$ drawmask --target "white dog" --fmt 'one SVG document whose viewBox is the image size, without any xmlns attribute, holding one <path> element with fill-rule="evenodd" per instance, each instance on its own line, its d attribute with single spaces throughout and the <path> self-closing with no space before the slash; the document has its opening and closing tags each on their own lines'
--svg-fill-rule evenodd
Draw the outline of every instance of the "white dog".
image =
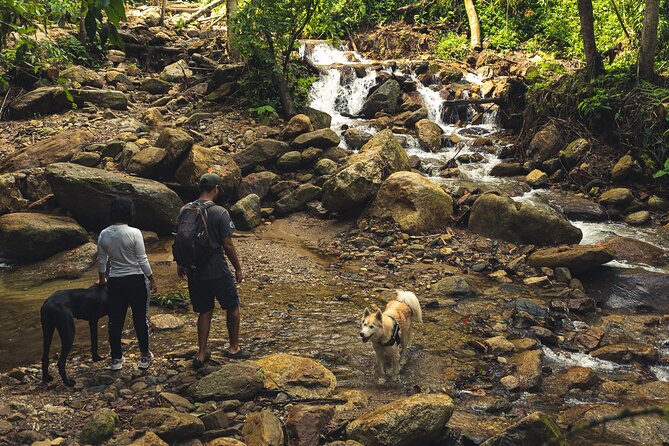
<svg viewBox="0 0 669 446">
<path fill-rule="evenodd" d="M 400 366 L 405 364 L 412 337 L 412 322 L 422 322 L 422 313 L 419 301 L 414 293 L 398 290 L 396 298 L 388 303 L 384 312 L 379 309 L 374 312 L 366 308 L 362 317 L 360 335 L 363 342 L 372 341 L 372 345 L 376 354 L 380 385 L 386 383 L 385 362 L 386 358 L 391 359 L 392 369 L 390 376 L 391 380 L 397 379 L 400 370 Z"/>
</svg>

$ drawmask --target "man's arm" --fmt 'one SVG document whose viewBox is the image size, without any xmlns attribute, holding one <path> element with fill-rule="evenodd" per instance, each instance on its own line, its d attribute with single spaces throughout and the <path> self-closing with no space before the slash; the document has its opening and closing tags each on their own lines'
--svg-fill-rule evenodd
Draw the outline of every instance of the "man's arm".
<svg viewBox="0 0 669 446">
<path fill-rule="evenodd" d="M 228 236 L 223 238 L 223 247 L 226 255 L 232 264 L 235 270 L 235 277 L 237 283 L 241 283 L 243 280 L 243 276 L 239 260 L 232 238 Z"/>
</svg>

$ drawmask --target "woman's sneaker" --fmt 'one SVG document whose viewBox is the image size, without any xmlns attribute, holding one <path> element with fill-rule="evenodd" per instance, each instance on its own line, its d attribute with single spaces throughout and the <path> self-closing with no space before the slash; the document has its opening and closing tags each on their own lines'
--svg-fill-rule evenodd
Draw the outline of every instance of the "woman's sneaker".
<svg viewBox="0 0 669 446">
<path fill-rule="evenodd" d="M 138 363 L 138 368 L 142 370 L 144 370 L 148 369 L 151 364 L 154 357 L 153 353 L 149 352 L 148 356 L 144 356 L 140 357 L 140 359 Z"/>
<path fill-rule="evenodd" d="M 111 364 L 111 370 L 114 371 L 118 371 L 122 370 L 124 362 L 124 357 L 122 357 L 118 359 L 112 359 Z"/>
</svg>

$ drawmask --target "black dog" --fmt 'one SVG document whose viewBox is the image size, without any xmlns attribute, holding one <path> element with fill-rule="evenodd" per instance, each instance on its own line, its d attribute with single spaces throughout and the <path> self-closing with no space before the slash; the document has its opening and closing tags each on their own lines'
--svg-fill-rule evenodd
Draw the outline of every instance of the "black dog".
<svg viewBox="0 0 669 446">
<path fill-rule="evenodd" d="M 43 382 L 48 382 L 53 379 L 49 372 L 49 353 L 54 330 L 57 330 L 61 339 L 62 349 L 57 363 L 60 375 L 65 385 L 74 387 L 75 381 L 68 378 L 65 367 L 75 336 L 75 318 L 89 321 L 91 340 L 91 350 L 93 362 L 103 359 L 98 355 L 98 320 L 109 314 L 108 294 L 105 286 L 94 285 L 87 289 L 75 289 L 55 292 L 45 301 L 41 309 L 41 322 L 43 333 L 42 376 Z"/>
</svg>

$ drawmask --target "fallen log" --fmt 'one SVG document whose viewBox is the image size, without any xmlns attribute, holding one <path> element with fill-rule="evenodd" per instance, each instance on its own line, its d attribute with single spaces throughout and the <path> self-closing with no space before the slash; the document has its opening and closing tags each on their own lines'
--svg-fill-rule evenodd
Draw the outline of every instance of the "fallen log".
<svg viewBox="0 0 669 446">
<path fill-rule="evenodd" d="M 214 8 L 226 3 L 226 0 L 214 0 L 209 3 L 201 8 L 190 16 L 184 21 L 184 25 L 187 25 L 196 20 L 205 14 L 209 12 Z"/>
</svg>

